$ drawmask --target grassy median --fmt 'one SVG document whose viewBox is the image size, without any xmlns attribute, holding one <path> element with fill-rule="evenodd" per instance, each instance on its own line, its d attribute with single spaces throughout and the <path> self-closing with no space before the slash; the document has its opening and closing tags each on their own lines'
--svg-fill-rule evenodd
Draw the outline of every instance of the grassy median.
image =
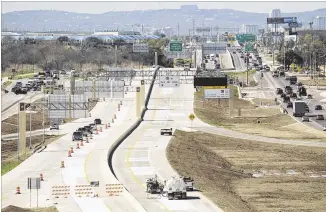
<svg viewBox="0 0 326 212">
<path fill-rule="evenodd" d="M 186 132 L 177 130 L 169 144 L 167 150 L 167 156 L 169 161 L 172 166 L 180 175 L 193 177 L 195 181 L 195 187 L 202 191 L 209 198 L 226 212 L 251 212 L 255 211 L 268 212 L 283 211 L 281 212 L 300 211 L 308 211 L 321 212 L 325 211 L 326 193 L 326 178 L 320 175 L 326 175 L 326 148 L 292 146 L 290 145 L 272 144 L 232 138 L 215 135 L 201 132 Z"/>
</svg>

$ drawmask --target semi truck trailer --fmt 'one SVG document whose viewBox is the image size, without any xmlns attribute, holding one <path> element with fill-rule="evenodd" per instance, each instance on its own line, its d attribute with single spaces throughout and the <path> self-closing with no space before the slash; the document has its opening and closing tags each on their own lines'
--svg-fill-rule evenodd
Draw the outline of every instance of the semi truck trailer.
<svg viewBox="0 0 326 212">
<path fill-rule="evenodd" d="M 303 101 L 294 101 L 293 106 L 293 116 L 296 117 L 301 117 L 305 115 L 306 109 L 306 103 Z"/>
</svg>

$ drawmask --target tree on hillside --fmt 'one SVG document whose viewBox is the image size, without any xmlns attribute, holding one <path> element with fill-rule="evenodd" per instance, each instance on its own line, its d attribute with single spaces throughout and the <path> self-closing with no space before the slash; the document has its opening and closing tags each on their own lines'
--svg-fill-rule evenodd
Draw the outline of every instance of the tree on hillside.
<svg viewBox="0 0 326 212">
<path fill-rule="evenodd" d="M 61 36 L 57 38 L 57 41 L 62 44 L 64 42 L 69 42 L 69 38 L 66 36 Z"/>
</svg>

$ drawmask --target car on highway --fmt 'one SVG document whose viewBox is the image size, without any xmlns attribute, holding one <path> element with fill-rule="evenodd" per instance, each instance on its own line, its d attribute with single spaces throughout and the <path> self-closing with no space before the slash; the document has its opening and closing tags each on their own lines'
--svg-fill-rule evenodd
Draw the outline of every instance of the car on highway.
<svg viewBox="0 0 326 212">
<path fill-rule="evenodd" d="M 94 124 L 99 125 L 101 125 L 101 119 L 95 119 L 94 122 Z"/>
<path fill-rule="evenodd" d="M 83 136 L 82 132 L 78 131 L 74 132 L 73 131 L 72 137 L 72 141 L 76 141 L 74 140 L 80 141 L 81 140 L 82 141 L 83 140 Z"/>
<path fill-rule="evenodd" d="M 283 96 L 283 102 L 286 103 L 290 102 L 290 97 L 289 96 L 285 96 L 284 98 Z"/>
<path fill-rule="evenodd" d="M 27 94 L 27 89 L 25 88 L 19 88 L 14 91 L 14 92 L 16 95 L 21 94 Z"/>
<path fill-rule="evenodd" d="M 87 132 L 89 132 L 89 134 L 93 134 L 92 127 L 91 127 L 88 125 L 84 126 L 84 127 Z"/>
<path fill-rule="evenodd" d="M 50 126 L 50 130 L 59 130 L 59 125 L 55 123 Z"/>
<path fill-rule="evenodd" d="M 279 75 L 277 71 L 274 71 L 272 75 L 274 77 L 278 77 Z"/>
<path fill-rule="evenodd" d="M 266 71 L 270 71 L 270 67 L 268 66 L 266 66 L 265 69 Z"/>
<path fill-rule="evenodd" d="M 312 99 L 312 95 L 310 94 L 308 94 L 307 97 L 307 99 Z"/>
<path fill-rule="evenodd" d="M 293 108 L 293 102 L 288 102 L 286 107 L 289 108 Z"/>
<path fill-rule="evenodd" d="M 60 73 L 60 74 L 65 75 L 66 75 L 66 71 L 65 70 L 61 70 Z"/>
<path fill-rule="evenodd" d="M 235 50 L 234 52 L 233 50 L 233 54 L 236 54 Z"/>
<path fill-rule="evenodd" d="M 242 56 L 241 54 L 240 58 L 244 58 L 243 54 Z"/>
<path fill-rule="evenodd" d="M 284 93 L 282 93 L 280 97 L 282 98 L 286 97 L 286 94 Z"/>
<path fill-rule="evenodd" d="M 279 95 L 283 94 L 283 90 L 281 88 L 277 88 L 276 90 L 276 94 Z"/>
<path fill-rule="evenodd" d="M 296 99 L 297 98 L 297 94 L 295 93 L 291 93 L 290 96 L 291 98 L 295 98 Z"/>
<path fill-rule="evenodd" d="M 315 110 L 322 110 L 322 106 L 320 105 L 316 105 L 315 108 Z"/>
<path fill-rule="evenodd" d="M 309 122 L 309 117 L 307 116 L 303 116 L 302 118 L 302 122 Z"/>
<path fill-rule="evenodd" d="M 91 134 L 83 127 L 78 128 L 76 131 L 81 132 L 82 132 L 82 135 L 86 137 L 89 135 L 87 134 Z"/>
<path fill-rule="evenodd" d="M 306 103 L 305 107 L 305 111 L 309 113 L 310 111 L 309 107 Z"/>
<path fill-rule="evenodd" d="M 290 80 L 290 76 L 286 75 L 285 78 L 285 80 Z"/>
<path fill-rule="evenodd" d="M 318 114 L 316 117 L 316 120 L 324 120 L 324 116 L 322 114 Z"/>
</svg>

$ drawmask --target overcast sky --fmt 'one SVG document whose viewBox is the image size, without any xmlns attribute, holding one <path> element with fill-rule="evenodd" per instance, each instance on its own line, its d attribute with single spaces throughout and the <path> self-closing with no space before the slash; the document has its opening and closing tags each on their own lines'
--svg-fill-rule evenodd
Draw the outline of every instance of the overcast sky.
<svg viewBox="0 0 326 212">
<path fill-rule="evenodd" d="M 2 13 L 15 11 L 34 10 L 59 10 L 72 12 L 97 14 L 112 11 L 121 11 L 144 10 L 169 9 L 176 9 L 180 8 L 180 5 L 192 5 L 196 4 L 200 9 L 233 9 L 242 11 L 253 12 L 267 13 L 276 8 L 281 9 L 281 12 L 298 12 L 309 11 L 326 7 L 326 1 L 312 2 L 269 2 L 265 1 L 259 2 L 246 2 L 242 1 L 238 2 L 185 2 L 165 2 L 161 1 L 151 2 L 134 2 L 136 1 L 124 2 L 121 1 L 117 2 L 53 2 L 6 2 L 2 1 Z"/>
</svg>

